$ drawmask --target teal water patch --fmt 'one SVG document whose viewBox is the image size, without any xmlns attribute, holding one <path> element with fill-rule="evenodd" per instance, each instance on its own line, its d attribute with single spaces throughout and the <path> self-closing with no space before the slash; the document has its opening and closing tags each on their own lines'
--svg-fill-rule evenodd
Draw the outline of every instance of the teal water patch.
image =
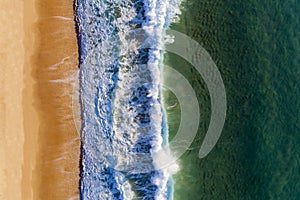
<svg viewBox="0 0 300 200">
<path fill-rule="evenodd" d="M 209 94 L 204 82 L 195 69 L 180 57 L 170 53 L 166 54 L 164 59 L 166 64 L 181 72 L 189 81 L 196 92 L 201 112 L 201 118 L 200 127 L 195 141 L 179 161 L 180 170 L 174 177 L 175 184 L 174 195 L 174 200 L 189 199 L 296 199 L 300 198 L 300 134 L 300 101 L 299 81 L 300 73 L 300 1 L 247 1 L 213 1 L 203 0 L 184 3 L 180 23 L 172 25 L 172 29 L 181 31 L 197 41 L 208 51 L 219 68 L 225 85 L 228 105 L 226 123 L 220 139 L 217 145 L 209 155 L 203 159 L 198 159 L 198 153 L 209 124 L 211 112 Z M 180 107 L 174 95 L 169 91 L 164 91 L 165 106 L 167 113 L 170 136 L 170 141 L 178 129 L 180 116 Z"/>
</svg>

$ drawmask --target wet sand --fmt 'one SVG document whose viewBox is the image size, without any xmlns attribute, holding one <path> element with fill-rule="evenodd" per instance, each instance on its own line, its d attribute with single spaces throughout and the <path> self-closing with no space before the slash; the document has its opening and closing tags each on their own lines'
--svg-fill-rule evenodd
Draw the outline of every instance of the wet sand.
<svg viewBox="0 0 300 200">
<path fill-rule="evenodd" d="M 73 14 L 73 0 L 54 0 L 50 1 L 44 0 L 37 0 L 36 8 L 38 15 L 38 21 L 36 25 L 36 38 L 35 50 L 33 59 L 34 65 L 33 76 L 36 82 L 37 109 L 39 114 L 40 124 L 38 142 L 39 145 L 38 150 L 36 168 L 34 172 L 34 178 L 37 184 L 37 190 L 36 195 L 37 199 L 49 200 L 58 199 L 79 199 L 79 152 L 80 140 L 74 124 L 72 110 L 72 98 L 74 82 L 78 80 L 76 76 L 78 72 L 78 55 L 77 44 Z"/>
<path fill-rule="evenodd" d="M 0 30 L 0 41 L 1 47 L 7 47 L 0 49 L 0 83 L 1 87 L 0 102 L 0 199 L 52 199 L 79 199 L 79 148 L 80 144 L 79 135 L 75 127 L 73 116 L 72 100 L 74 85 L 78 71 L 78 55 L 74 21 L 73 20 L 73 0 L 54 0 L 50 1 L 42 0 L 30 0 L 25 3 L 20 0 L 1 0 L 0 5 L 1 9 L 0 14 L 0 25 L 7 28 Z M 78 106 L 74 109 L 78 112 Z"/>
</svg>

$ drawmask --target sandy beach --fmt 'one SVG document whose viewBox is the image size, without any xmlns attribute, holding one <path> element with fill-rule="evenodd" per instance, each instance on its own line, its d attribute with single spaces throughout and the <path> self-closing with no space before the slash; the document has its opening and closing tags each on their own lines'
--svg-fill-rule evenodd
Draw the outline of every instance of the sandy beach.
<svg viewBox="0 0 300 200">
<path fill-rule="evenodd" d="M 0 199 L 16 200 L 21 199 L 79 199 L 78 183 L 79 179 L 79 153 L 80 139 L 74 124 L 72 108 L 72 100 L 74 84 L 77 80 L 78 66 L 78 54 L 73 13 L 73 0 L 55 0 L 51 1 L 39 0 L 30 0 L 25 3 L 20 0 L 1 0 L 0 23 L 4 28 L 0 30 L 0 83 L 1 87 L 0 100 Z M 74 110 L 78 112 L 78 107 Z"/>
<path fill-rule="evenodd" d="M 23 77 L 25 51 L 23 47 L 24 29 L 23 17 L 24 13 L 23 3 L 20 1 L 15 1 L 5 0 L 0 2 L 1 11 L 0 12 L 0 21 L 1 27 L 5 27 L 0 29 L 0 71 L 0 83 L 1 87 L 0 98 L 0 138 L 1 136 L 0 145 L 0 199 L 21 199 L 22 197 L 21 187 L 22 177 L 23 150 L 24 138 L 23 113 L 22 101 Z"/>
</svg>

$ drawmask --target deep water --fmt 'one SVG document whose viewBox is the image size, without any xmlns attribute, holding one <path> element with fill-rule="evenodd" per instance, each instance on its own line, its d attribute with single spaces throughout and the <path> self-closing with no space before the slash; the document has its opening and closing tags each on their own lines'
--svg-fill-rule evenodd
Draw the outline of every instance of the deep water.
<svg viewBox="0 0 300 200">
<path fill-rule="evenodd" d="M 202 160 L 198 158 L 199 148 L 209 124 L 210 114 L 210 100 L 206 86 L 199 74 L 187 62 L 176 56 L 169 53 L 165 55 L 165 62 L 179 71 L 186 76 L 195 90 L 200 104 L 201 116 L 200 128 L 197 137 L 191 147 L 179 161 L 181 170 L 174 177 L 175 184 L 174 193 L 174 200 L 226 199 L 230 200 L 277 199 L 300 199 L 300 55 L 300 1 L 296 0 L 286 1 L 279 0 L 271 1 L 263 0 L 237 1 L 205 0 L 184 1 L 179 23 L 173 24 L 171 28 L 183 32 L 200 43 L 210 54 L 220 70 L 225 85 L 228 105 L 226 121 L 220 140 L 210 154 Z M 171 140 L 178 127 L 178 122 L 180 118 L 180 107 L 178 105 L 167 111 Z M 176 105 L 176 98 L 169 92 L 165 91 L 165 106 Z"/>
</svg>

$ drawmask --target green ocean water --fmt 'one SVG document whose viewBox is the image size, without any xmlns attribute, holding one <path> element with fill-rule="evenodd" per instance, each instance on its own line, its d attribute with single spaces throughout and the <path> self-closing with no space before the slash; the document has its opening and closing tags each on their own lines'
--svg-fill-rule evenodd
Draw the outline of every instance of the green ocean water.
<svg viewBox="0 0 300 200">
<path fill-rule="evenodd" d="M 182 73 L 190 82 L 197 94 L 201 112 L 201 118 L 200 127 L 196 138 L 190 149 L 179 159 L 180 171 L 174 177 L 175 182 L 174 195 L 174 200 L 194 200 L 203 199 L 207 200 L 222 199 L 237 200 L 244 199 L 274 199 L 287 200 L 300 199 L 300 54 L 300 0 L 285 1 L 275 0 L 224 1 L 218 0 L 187 0 L 183 5 L 180 23 L 174 24 L 171 28 L 186 34 L 201 44 L 211 55 L 221 73 L 225 85 L 227 98 L 227 115 L 224 129 L 216 146 L 210 154 L 202 160 L 198 158 L 199 149 L 208 127 L 210 119 L 210 100 L 208 91 L 201 77 L 192 66 L 178 56 L 169 53 L 165 54 L 165 63 Z M 167 110 L 170 135 L 170 141 L 178 129 L 180 118 L 180 106 L 176 104 L 176 99 L 172 93 L 164 91 L 165 106 L 177 105 Z"/>
</svg>

